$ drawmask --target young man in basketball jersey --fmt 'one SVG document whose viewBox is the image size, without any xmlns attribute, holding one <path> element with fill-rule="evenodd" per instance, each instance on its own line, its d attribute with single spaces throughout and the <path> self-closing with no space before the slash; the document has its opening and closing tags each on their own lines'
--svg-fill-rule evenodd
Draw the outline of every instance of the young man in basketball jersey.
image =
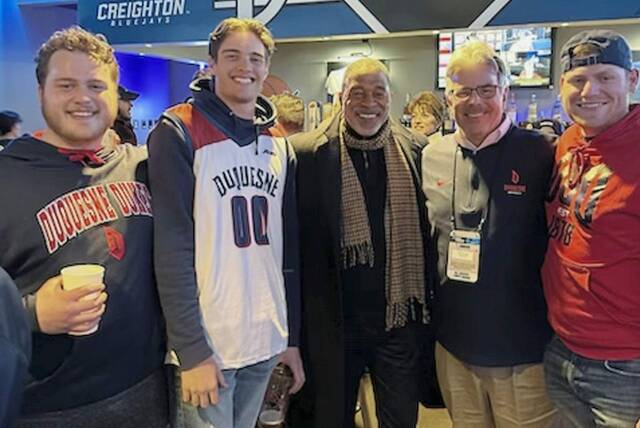
<svg viewBox="0 0 640 428">
<path fill-rule="evenodd" d="M 229 18 L 220 23 L 210 36 L 209 51 L 212 77 L 205 77 L 192 83 L 192 97 L 188 102 L 169 109 L 149 139 L 150 169 L 156 224 L 155 254 L 160 295 L 167 322 L 170 343 L 180 362 L 183 400 L 188 403 L 187 421 L 189 425 L 222 428 L 249 428 L 254 427 L 271 371 L 280 360 L 288 365 L 294 373 L 293 393 L 303 385 L 304 375 L 298 349 L 300 298 L 298 271 L 298 229 L 294 188 L 295 168 L 293 151 L 285 139 L 272 137 L 268 130 L 275 118 L 275 109 L 259 92 L 268 73 L 269 59 L 275 44 L 268 30 L 256 20 Z"/>
</svg>

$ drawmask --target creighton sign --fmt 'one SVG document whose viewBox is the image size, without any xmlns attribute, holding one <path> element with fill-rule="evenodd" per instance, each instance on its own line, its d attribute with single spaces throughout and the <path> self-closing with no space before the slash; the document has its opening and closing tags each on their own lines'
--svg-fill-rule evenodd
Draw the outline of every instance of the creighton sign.
<svg viewBox="0 0 640 428">
<path fill-rule="evenodd" d="M 602 7 L 603 0 L 580 0 L 580 9 L 574 6 L 575 2 L 551 0 L 442 0 L 78 0 L 78 19 L 80 25 L 95 32 L 103 33 L 113 43 L 191 42 L 205 40 L 207 35 L 218 22 L 231 16 L 256 18 L 267 24 L 277 38 L 310 37 L 337 35 L 362 34 L 457 28 L 480 28 L 493 25 L 514 25 L 536 22 L 552 22 L 639 17 L 638 0 L 617 0 L 608 2 L 606 8 Z"/>
<path fill-rule="evenodd" d="M 277 38 L 308 37 L 334 35 L 384 33 L 434 28 L 465 27 L 472 25 L 484 25 L 507 0 L 415 0 L 180 0 L 79 0 L 78 5 L 78 16 L 79 24 L 92 31 L 104 34 L 111 43 L 120 44 L 134 43 L 187 42 L 206 40 L 208 34 L 218 22 L 230 16 L 255 18 L 267 24 Z M 491 17 L 485 13 L 490 8 Z"/>
<path fill-rule="evenodd" d="M 185 15 L 185 4 L 186 0 L 141 0 L 137 1 L 126 1 L 107 3 L 107 2 L 98 4 L 96 11 L 96 21 L 108 21 L 112 27 L 123 21 L 128 22 L 128 25 L 142 25 L 160 23 L 164 23 L 169 24 L 173 16 Z"/>
</svg>

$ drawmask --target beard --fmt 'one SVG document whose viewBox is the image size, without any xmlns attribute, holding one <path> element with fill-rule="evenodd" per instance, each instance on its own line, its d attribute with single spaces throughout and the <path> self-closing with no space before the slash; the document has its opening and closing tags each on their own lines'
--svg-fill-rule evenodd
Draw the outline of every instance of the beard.
<svg viewBox="0 0 640 428">
<path fill-rule="evenodd" d="M 59 106 L 53 106 L 48 103 L 46 99 L 43 99 L 41 109 L 42 114 L 49 129 L 67 146 L 81 148 L 92 146 L 97 142 L 100 142 L 105 133 L 112 125 L 115 119 L 115 115 L 111 118 L 109 113 L 104 109 L 98 109 L 94 115 L 84 120 L 76 120 L 62 108 Z"/>
</svg>

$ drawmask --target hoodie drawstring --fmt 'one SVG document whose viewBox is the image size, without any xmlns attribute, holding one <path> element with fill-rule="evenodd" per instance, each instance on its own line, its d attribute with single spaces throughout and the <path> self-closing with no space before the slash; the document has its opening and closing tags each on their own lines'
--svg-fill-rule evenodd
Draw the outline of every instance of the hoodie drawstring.
<svg viewBox="0 0 640 428">
<path fill-rule="evenodd" d="M 88 166 L 100 166 L 106 163 L 104 159 L 100 157 L 98 151 L 94 150 L 71 149 L 57 148 L 58 152 L 63 155 L 68 157 L 71 162 L 79 162 L 84 164 Z"/>
<path fill-rule="evenodd" d="M 254 128 L 255 134 L 255 155 L 257 156 L 259 153 L 258 143 L 259 139 L 259 128 L 257 124 Z"/>
</svg>

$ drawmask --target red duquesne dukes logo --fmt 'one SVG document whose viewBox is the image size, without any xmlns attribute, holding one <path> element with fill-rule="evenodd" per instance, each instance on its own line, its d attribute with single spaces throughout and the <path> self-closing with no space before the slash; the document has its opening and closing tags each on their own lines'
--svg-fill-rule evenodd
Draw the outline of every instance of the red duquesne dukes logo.
<svg viewBox="0 0 640 428">
<path fill-rule="evenodd" d="M 124 238 L 122 234 L 113 228 L 109 226 L 104 226 L 103 229 L 107 243 L 110 255 L 117 260 L 122 260 L 125 254 L 126 250 Z"/>
<path fill-rule="evenodd" d="M 142 183 L 126 181 L 128 182 L 117 182 L 78 189 L 65 194 L 57 198 L 36 213 L 36 217 L 41 229 L 48 252 L 52 254 L 69 241 L 81 233 L 96 226 L 108 223 L 121 218 L 133 216 L 152 216 L 151 196 L 147 187 Z M 124 255 L 124 245 L 122 249 Z"/>
<path fill-rule="evenodd" d="M 526 185 L 522 184 L 519 184 L 521 179 L 520 174 L 515 170 L 511 170 L 511 183 L 504 185 L 504 190 L 507 194 L 512 195 L 523 195 L 526 191 Z"/>
</svg>

